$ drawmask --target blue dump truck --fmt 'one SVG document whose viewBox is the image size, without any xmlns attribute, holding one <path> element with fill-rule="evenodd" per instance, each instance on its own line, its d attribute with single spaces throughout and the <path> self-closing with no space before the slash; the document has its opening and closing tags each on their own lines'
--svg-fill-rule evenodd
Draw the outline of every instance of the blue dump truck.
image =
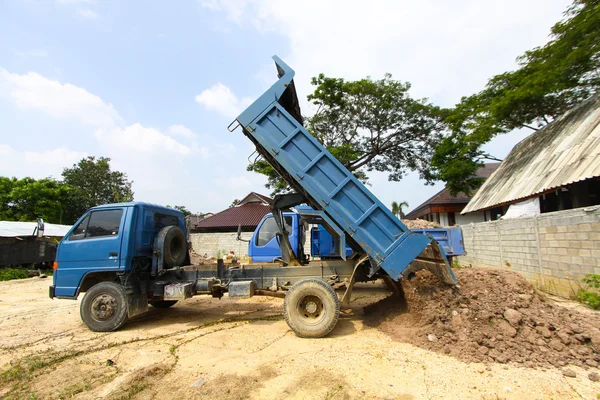
<svg viewBox="0 0 600 400">
<path fill-rule="evenodd" d="M 430 236 L 413 233 L 315 139 L 304 127 L 293 80 L 294 71 L 278 58 L 274 57 L 279 79 L 229 126 L 231 131 L 241 125 L 243 134 L 255 144 L 257 150 L 296 192 L 274 197 L 271 207 L 281 256 L 281 263 L 273 263 L 226 266 L 221 261 L 214 265 L 189 265 L 187 237 L 184 216 L 179 211 L 155 205 L 137 202 L 105 205 L 88 210 L 61 241 L 58 248 L 53 284 L 50 288 L 50 298 L 75 299 L 85 291 L 80 307 L 81 320 L 93 331 L 113 331 L 122 326 L 129 318 L 147 311 L 150 306 L 166 309 L 182 299 L 204 294 L 219 298 L 226 293 L 233 298 L 246 298 L 257 295 L 284 297 L 284 319 L 299 337 L 321 337 L 327 335 L 337 323 L 341 303 L 349 302 L 354 283 L 384 278 L 392 282 L 408 279 L 418 270 L 428 269 L 446 284 L 455 285 L 456 281 L 443 248 Z M 304 221 L 320 225 L 332 235 L 339 257 L 311 262 L 290 243 L 289 232 L 294 226 L 287 223 L 284 211 L 302 204 L 310 206 L 296 209 Z M 332 286 L 346 287 L 340 301 Z M 352 255 L 347 258 L 346 245 L 352 247 Z"/>
<path fill-rule="evenodd" d="M 322 225 L 313 225 L 308 233 L 309 226 L 301 217 L 299 212 L 283 212 L 284 222 L 289 235 L 290 245 L 296 254 L 302 254 L 313 259 L 327 259 L 340 258 L 340 251 L 336 247 L 336 240 Z M 281 260 L 281 251 L 276 236 L 278 229 L 271 212 L 262 218 L 250 239 L 248 245 L 248 253 L 251 262 L 276 262 Z M 453 257 L 465 254 L 462 232 L 458 226 L 448 228 L 426 228 L 410 229 L 414 233 L 431 236 L 443 249 L 451 265 Z M 310 253 L 306 253 L 306 249 L 302 248 L 305 244 L 307 235 L 309 235 Z M 352 247 L 346 245 L 345 257 L 351 257 L 353 253 Z M 238 240 L 241 240 L 241 229 L 238 229 Z M 307 208 L 306 206 L 299 206 L 298 209 Z"/>
</svg>

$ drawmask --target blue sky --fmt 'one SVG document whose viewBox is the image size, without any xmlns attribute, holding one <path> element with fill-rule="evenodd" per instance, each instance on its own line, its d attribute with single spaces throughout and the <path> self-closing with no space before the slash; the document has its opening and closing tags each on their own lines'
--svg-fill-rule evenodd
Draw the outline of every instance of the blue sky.
<svg viewBox="0 0 600 400">
<path fill-rule="evenodd" d="M 270 56 L 278 54 L 297 72 L 296 84 L 305 115 L 314 112 L 304 99 L 311 92 L 310 78 L 319 73 L 349 79 L 379 77 L 390 71 L 396 79 L 412 82 L 412 94 L 445 107 L 482 88 L 489 76 L 515 67 L 514 59 L 525 50 L 546 42 L 550 27 L 559 20 L 569 1 L 553 0 L 488 2 L 474 1 L 310 1 L 296 2 L 264 0 L 132 1 L 68 0 L 26 1 L 0 0 L 0 176 L 60 177 L 61 170 L 88 155 L 112 157 L 113 168 L 126 172 L 133 183 L 136 200 L 182 205 L 196 212 L 219 211 L 251 191 L 268 194 L 263 177 L 246 171 L 247 160 L 254 148 L 240 132 L 229 133 L 226 128 L 241 110 L 275 80 L 275 72 Z M 387 182 L 386 174 L 371 174 L 371 190 L 387 205 L 393 200 L 408 201 L 411 210 L 443 186 L 424 186 L 413 173 L 399 183 Z M 501 158 L 529 132 L 515 132 L 498 138 L 488 145 L 488 149 Z"/>
</svg>

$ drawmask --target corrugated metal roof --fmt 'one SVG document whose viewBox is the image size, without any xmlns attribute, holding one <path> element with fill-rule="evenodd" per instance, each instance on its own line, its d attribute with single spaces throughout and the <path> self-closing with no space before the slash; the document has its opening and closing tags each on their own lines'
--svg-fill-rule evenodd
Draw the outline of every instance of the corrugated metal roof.
<svg viewBox="0 0 600 400">
<path fill-rule="evenodd" d="M 429 210 L 428 206 L 435 205 L 458 204 L 466 204 L 470 201 L 471 197 L 462 192 L 458 193 L 455 197 L 451 194 L 449 189 L 445 188 L 421 204 L 412 211 L 407 214 L 405 218 L 408 219 L 414 219 L 421 216 L 426 210 Z M 488 163 L 479 168 L 476 174 L 477 177 L 483 178 L 487 178 L 499 167 L 500 163 L 496 162 L 497 163 Z"/>
<path fill-rule="evenodd" d="M 497 170 L 481 187 L 462 212 L 464 213 L 481 210 L 527 198 L 572 183 L 600 176 L 600 94 L 573 109 L 552 123 L 526 138 L 516 145 Z"/>
<path fill-rule="evenodd" d="M 0 221 L 0 237 L 10 237 L 33 236 L 38 222 L 24 222 Z M 72 226 L 68 225 L 64 225 L 45 223 L 44 226 L 44 236 L 63 237 Z"/>
</svg>

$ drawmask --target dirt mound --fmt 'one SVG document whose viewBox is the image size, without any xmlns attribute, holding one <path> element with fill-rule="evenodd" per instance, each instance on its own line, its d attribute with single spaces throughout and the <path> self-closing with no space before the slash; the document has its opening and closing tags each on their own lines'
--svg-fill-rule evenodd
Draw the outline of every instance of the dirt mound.
<svg viewBox="0 0 600 400">
<path fill-rule="evenodd" d="M 192 249 L 189 250 L 190 257 L 190 261 L 192 265 L 203 264 L 212 264 L 216 263 L 216 259 L 212 258 L 214 259 L 209 258 L 206 254 L 202 255 L 201 255 L 197 253 Z"/>
<path fill-rule="evenodd" d="M 586 313 L 562 307 L 537 292 L 522 276 L 510 271 L 486 269 L 455 270 L 460 285 L 458 289 L 444 286 L 432 275 L 425 271 L 419 272 L 416 278 L 403 284 L 408 310 L 402 310 L 398 297 L 390 297 L 365 309 L 365 322 L 382 330 L 396 340 L 413 344 L 417 346 L 451 355 L 464 361 L 477 362 L 521 363 L 527 366 L 558 367 L 570 364 L 586 368 L 593 367 L 597 368 L 600 361 L 600 316 L 592 312 Z"/>
<path fill-rule="evenodd" d="M 402 219 L 402 222 L 410 229 L 416 229 L 435 228 L 439 228 L 442 226 L 441 225 L 435 222 L 433 222 L 417 218 L 417 219 L 414 220 Z"/>
</svg>

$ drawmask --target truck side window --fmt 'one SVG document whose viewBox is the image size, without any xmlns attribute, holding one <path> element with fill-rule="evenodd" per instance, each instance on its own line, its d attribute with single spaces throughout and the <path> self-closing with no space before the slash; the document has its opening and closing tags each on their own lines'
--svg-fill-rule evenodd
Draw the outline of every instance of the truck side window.
<svg viewBox="0 0 600 400">
<path fill-rule="evenodd" d="M 256 246 L 263 246 L 273 239 L 278 231 L 277 225 L 273 217 L 268 217 L 264 222 L 259 231 L 257 235 L 256 242 Z M 292 232 L 292 217 L 284 217 L 285 227 L 287 231 L 291 234 Z"/>
<path fill-rule="evenodd" d="M 90 218 L 89 214 L 81 223 L 77 225 L 77 226 L 69 236 L 69 240 L 79 240 L 84 238 L 85 237 L 85 233 L 87 230 L 88 223 Z"/>
<path fill-rule="evenodd" d="M 176 216 L 163 214 L 159 213 L 155 213 L 154 216 L 154 229 L 158 231 L 159 231 L 166 226 L 177 226 L 178 224 L 178 219 Z"/>
<path fill-rule="evenodd" d="M 115 236 L 118 234 L 121 220 L 122 212 L 124 211 L 120 210 L 106 210 L 96 211 L 91 214 L 90 219 L 85 237 L 88 238 L 92 237 L 111 236 Z"/>
</svg>

